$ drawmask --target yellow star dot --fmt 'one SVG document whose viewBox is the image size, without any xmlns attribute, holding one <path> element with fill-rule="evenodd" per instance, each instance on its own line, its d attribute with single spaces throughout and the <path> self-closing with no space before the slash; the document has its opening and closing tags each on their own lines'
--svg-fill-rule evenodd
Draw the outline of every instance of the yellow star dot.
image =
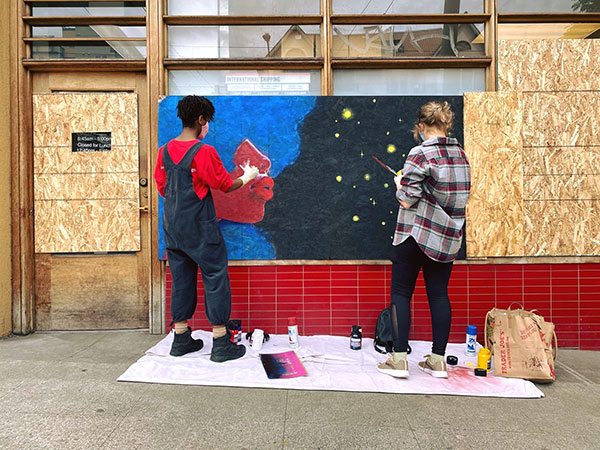
<svg viewBox="0 0 600 450">
<path fill-rule="evenodd" d="M 361 122 L 359 121 L 357 121 L 357 124 L 361 124 Z"/>
<path fill-rule="evenodd" d="M 338 121 L 339 120 L 335 119 L 335 123 L 338 123 Z"/>
<path fill-rule="evenodd" d="M 391 144 L 390 143 L 387 147 L 387 152 L 389 153 L 393 153 L 397 150 L 396 149 L 395 145 Z"/>
<path fill-rule="evenodd" d="M 402 122 L 402 118 L 399 118 L 398 121 L 399 122 L 401 123 Z"/>
<path fill-rule="evenodd" d="M 373 207 L 374 206 L 376 205 L 376 201 L 374 199 L 372 202 Z"/>
<path fill-rule="evenodd" d="M 384 188 L 388 188 L 389 186 L 389 184 L 388 183 L 384 183 Z"/>
<path fill-rule="evenodd" d="M 342 180 L 342 176 L 337 175 L 339 176 L 336 177 L 336 181 L 339 182 L 343 181 Z"/>
<path fill-rule="evenodd" d="M 372 102 L 375 103 L 377 101 L 374 97 L 374 99 L 372 99 Z"/>
<path fill-rule="evenodd" d="M 353 185 L 353 189 L 356 189 L 356 185 Z"/>
<path fill-rule="evenodd" d="M 386 135 L 390 135 L 390 132 L 388 131 L 387 130 Z"/>
<path fill-rule="evenodd" d="M 364 153 L 361 149 L 360 157 L 361 155 L 361 158 L 364 157 Z"/>
<path fill-rule="evenodd" d="M 354 216 L 353 216 L 352 220 L 355 222 L 359 221 L 359 217 L 356 215 Z"/>
<path fill-rule="evenodd" d="M 339 133 L 335 133 L 334 136 L 337 138 L 339 138 L 340 134 Z"/>
<path fill-rule="evenodd" d="M 347 108 L 346 108 L 342 111 L 342 115 L 343 119 L 348 120 L 352 118 L 353 114 L 351 110 Z"/>
<path fill-rule="evenodd" d="M 364 179 L 367 181 L 370 181 L 371 177 L 371 175 L 367 173 L 367 174 L 364 175 Z"/>
<path fill-rule="evenodd" d="M 384 222 L 383 220 L 381 223 L 382 226 L 385 226 L 386 224 L 385 220 Z"/>
</svg>

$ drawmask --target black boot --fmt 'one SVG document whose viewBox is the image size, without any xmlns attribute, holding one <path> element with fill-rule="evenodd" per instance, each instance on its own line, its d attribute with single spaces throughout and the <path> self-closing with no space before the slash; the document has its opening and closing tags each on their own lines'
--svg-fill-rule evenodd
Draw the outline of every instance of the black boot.
<svg viewBox="0 0 600 450">
<path fill-rule="evenodd" d="M 246 349 L 244 345 L 236 345 L 230 341 L 231 336 L 228 331 L 226 335 L 218 338 L 213 338 L 213 345 L 210 360 L 214 362 L 223 362 L 240 358 L 246 353 Z"/>
<path fill-rule="evenodd" d="M 203 341 L 200 339 L 197 340 L 192 338 L 191 334 L 191 329 L 189 326 L 187 331 L 181 334 L 174 333 L 174 337 L 170 353 L 171 356 L 181 356 L 193 352 L 197 351 L 203 348 Z"/>
</svg>

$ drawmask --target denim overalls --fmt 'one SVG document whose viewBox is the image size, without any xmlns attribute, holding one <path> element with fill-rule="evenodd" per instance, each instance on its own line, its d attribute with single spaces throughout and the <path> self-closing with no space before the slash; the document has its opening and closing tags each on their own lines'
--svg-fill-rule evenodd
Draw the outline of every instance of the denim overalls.
<svg viewBox="0 0 600 450">
<path fill-rule="evenodd" d="M 163 222 L 168 260 L 172 278 L 171 311 L 173 322 L 188 320 L 193 316 L 197 305 L 197 283 L 198 267 L 200 267 L 205 293 L 205 310 L 207 318 L 212 325 L 225 325 L 229 319 L 231 310 L 231 294 L 228 273 L 228 262 L 227 251 L 216 216 L 214 205 L 210 189 L 204 199 L 200 199 L 194 190 L 191 168 L 192 160 L 204 144 L 198 142 L 189 149 L 178 164 L 174 163 L 169 154 L 167 143 L 163 148 L 163 162 L 166 173 Z"/>
</svg>

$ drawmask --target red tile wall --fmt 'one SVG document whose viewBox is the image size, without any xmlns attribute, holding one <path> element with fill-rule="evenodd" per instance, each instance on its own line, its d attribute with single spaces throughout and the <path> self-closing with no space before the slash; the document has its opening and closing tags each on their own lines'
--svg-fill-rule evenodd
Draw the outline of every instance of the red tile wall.
<svg viewBox="0 0 600 450">
<path fill-rule="evenodd" d="M 259 327 L 272 334 L 287 333 L 287 316 L 297 316 L 300 335 L 328 334 L 349 336 L 352 324 L 362 325 L 364 337 L 372 337 L 379 311 L 388 305 L 391 274 L 391 265 L 294 265 L 290 266 L 233 266 L 229 268 L 232 292 L 232 319 L 241 319 L 244 332 Z M 456 264 L 448 287 L 452 306 L 452 324 L 450 342 L 464 342 L 466 325 L 477 325 L 480 343 L 483 338 L 482 329 L 486 313 L 493 307 L 506 308 L 513 302 L 521 303 L 527 310 L 536 309 L 547 319 L 555 323 L 559 346 L 600 351 L 600 264 L 463 265 Z M 410 339 L 431 340 L 430 318 L 423 278 L 419 276 L 412 303 L 412 323 Z M 204 314 L 203 287 L 200 281 L 198 288 L 199 301 L 197 311 L 191 321 L 192 328 L 211 329 Z M 166 286 L 167 310 L 166 323 L 171 323 L 170 309 L 171 276 L 167 269 Z"/>
</svg>

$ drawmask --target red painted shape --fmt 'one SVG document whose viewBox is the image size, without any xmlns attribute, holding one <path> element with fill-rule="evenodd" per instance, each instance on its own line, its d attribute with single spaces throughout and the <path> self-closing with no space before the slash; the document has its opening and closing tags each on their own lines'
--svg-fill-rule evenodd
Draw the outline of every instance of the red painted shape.
<svg viewBox="0 0 600 450">
<path fill-rule="evenodd" d="M 267 175 L 271 165 L 270 159 L 264 154 L 248 139 L 244 139 L 234 153 L 234 162 L 236 167 L 229 175 L 235 180 L 244 173 L 240 166 L 247 162 L 259 169 L 259 175 L 254 179 L 241 188 L 228 194 L 218 190 L 212 190 L 217 218 L 242 223 L 257 223 L 263 219 L 265 203 L 273 197 L 274 180 Z"/>
</svg>

